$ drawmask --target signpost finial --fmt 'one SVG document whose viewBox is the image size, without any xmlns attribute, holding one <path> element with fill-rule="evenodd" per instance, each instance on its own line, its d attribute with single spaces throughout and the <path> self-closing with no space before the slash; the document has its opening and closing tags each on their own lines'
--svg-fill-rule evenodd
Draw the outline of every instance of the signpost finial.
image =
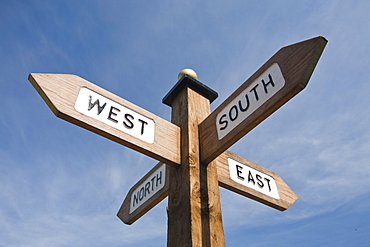
<svg viewBox="0 0 370 247">
<path fill-rule="evenodd" d="M 180 72 L 178 76 L 178 80 L 179 80 L 185 75 L 187 75 L 197 80 L 198 78 L 198 77 L 195 71 L 191 69 L 187 68 L 188 69 L 184 69 L 181 71 Z"/>
</svg>

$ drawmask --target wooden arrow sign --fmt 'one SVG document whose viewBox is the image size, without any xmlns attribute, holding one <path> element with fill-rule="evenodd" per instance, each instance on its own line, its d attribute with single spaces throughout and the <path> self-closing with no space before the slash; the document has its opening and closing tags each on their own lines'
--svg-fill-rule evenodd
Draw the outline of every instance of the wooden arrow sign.
<svg viewBox="0 0 370 247">
<path fill-rule="evenodd" d="M 156 159 L 161 161 L 136 184 L 129 191 L 117 215 L 125 224 L 131 224 L 153 207 L 168 196 L 168 246 L 225 246 L 219 190 L 219 185 L 247 197 L 282 211 L 288 209 L 298 198 L 286 183 L 276 174 L 256 164 L 225 150 L 246 134 L 299 92 L 305 88 L 327 42 L 322 36 L 311 39 L 282 48 L 274 55 L 216 109 L 210 114 L 210 103 L 217 97 L 217 93 L 195 79 L 185 75 L 166 96 L 162 101 L 172 107 L 172 123 L 165 120 L 93 84 L 75 75 L 61 74 L 29 74 L 29 80 L 56 116 Z"/>
<path fill-rule="evenodd" d="M 324 37 L 317 37 L 312 39 L 284 47 L 274 55 L 245 82 L 202 122 L 199 127 L 201 156 L 201 161 L 206 164 L 214 159 L 260 123 L 294 96 L 305 88 L 322 53 L 327 41 Z"/>
<path fill-rule="evenodd" d="M 170 165 L 176 165 L 180 164 L 180 128 L 175 125 L 119 97 L 75 75 L 65 74 L 35 74 L 33 73 L 29 75 L 29 80 L 56 116 L 119 143 L 149 156 Z"/>
<path fill-rule="evenodd" d="M 164 199 L 168 195 L 169 179 L 166 164 L 160 162 L 151 170 L 131 188 L 126 197 L 117 215 L 125 224 L 131 224 Z"/>
<path fill-rule="evenodd" d="M 216 159 L 219 185 L 222 187 L 230 190 L 274 208 L 283 211 L 289 208 L 298 198 L 297 196 L 286 183 L 282 180 L 280 176 L 273 172 L 241 157 L 228 151 L 226 151 Z"/>
</svg>

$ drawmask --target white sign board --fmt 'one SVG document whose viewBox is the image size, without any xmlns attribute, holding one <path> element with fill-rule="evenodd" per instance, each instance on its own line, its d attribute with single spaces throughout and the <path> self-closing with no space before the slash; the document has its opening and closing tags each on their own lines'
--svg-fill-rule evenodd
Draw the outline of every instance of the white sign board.
<svg viewBox="0 0 370 247">
<path fill-rule="evenodd" d="M 82 87 L 79 92 L 75 105 L 75 109 L 79 112 L 102 122 L 128 134 L 149 143 L 154 143 L 155 126 L 155 122 L 151 119 L 138 113 L 103 96 L 85 87 Z"/>
<path fill-rule="evenodd" d="M 271 176 L 255 169 L 242 163 L 230 158 L 228 158 L 229 169 L 230 173 L 230 178 L 234 181 L 245 186 L 250 188 L 276 199 L 280 199 L 278 190 L 275 179 Z"/>
<path fill-rule="evenodd" d="M 229 151 L 224 151 L 216 160 L 219 185 L 224 188 L 246 197 L 247 197 L 271 207 L 283 211 L 289 208 L 298 198 L 296 194 L 291 189 L 280 176 L 273 172 L 235 154 Z"/>
<path fill-rule="evenodd" d="M 131 194 L 131 197 L 129 211 L 130 215 L 132 213 L 150 198 L 152 197 L 159 191 L 163 188 L 166 182 L 165 180 L 166 178 L 165 173 L 166 175 L 166 164 L 162 164 L 156 171 L 154 171 L 152 175 L 146 179 L 143 183 L 139 185 L 135 191 Z"/>
<path fill-rule="evenodd" d="M 221 140 L 225 136 L 245 119 L 249 116 L 269 99 L 281 89 L 285 86 L 285 80 L 278 64 L 274 63 L 260 76 L 243 91 L 232 101 L 222 110 L 218 113 L 216 120 L 218 139 Z"/>
</svg>

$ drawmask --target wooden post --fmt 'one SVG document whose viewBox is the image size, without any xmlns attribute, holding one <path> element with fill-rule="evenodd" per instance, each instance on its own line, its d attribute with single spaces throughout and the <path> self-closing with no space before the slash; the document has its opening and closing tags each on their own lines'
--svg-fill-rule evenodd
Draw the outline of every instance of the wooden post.
<svg viewBox="0 0 370 247">
<path fill-rule="evenodd" d="M 210 114 L 210 103 L 217 97 L 217 93 L 207 87 L 189 76 L 185 75 L 175 86 L 163 100 L 164 103 L 172 107 L 172 122 L 181 128 L 181 166 L 177 167 L 172 167 L 168 166 L 169 174 L 168 225 L 168 247 L 194 246 L 198 246 L 209 247 L 207 246 L 220 247 L 225 246 L 220 201 L 216 163 L 200 164 L 200 150 L 198 128 L 199 124 Z"/>
<path fill-rule="evenodd" d="M 198 81 L 195 72 L 191 70 L 180 71 L 181 78 L 171 91 L 164 98 L 162 102 L 172 107 L 172 124 L 165 120 L 75 75 L 51 74 L 29 74 L 30 81 L 56 116 L 156 159 L 166 164 L 166 169 L 160 163 L 139 181 L 130 191 L 117 215 L 125 224 L 131 224 L 160 201 L 168 194 L 168 247 L 220 247 L 225 246 L 218 184 L 228 189 L 280 210 L 287 210 L 298 198 L 285 182 L 276 174 L 226 150 L 305 87 L 322 53 L 327 41 L 323 36 L 308 40 L 284 47 L 273 56 L 218 107 L 210 114 L 210 103 L 217 98 L 218 94 Z M 149 180 L 159 170 L 166 174 L 163 183 L 154 190 L 154 179 L 150 188 Z M 256 174 L 257 187 L 243 181 L 242 168 Z M 139 196 L 140 202 L 132 203 L 130 199 L 137 189 L 149 194 L 152 187 L 153 194 L 144 199 L 144 195 Z M 261 189 L 265 186 L 268 190 Z"/>
</svg>

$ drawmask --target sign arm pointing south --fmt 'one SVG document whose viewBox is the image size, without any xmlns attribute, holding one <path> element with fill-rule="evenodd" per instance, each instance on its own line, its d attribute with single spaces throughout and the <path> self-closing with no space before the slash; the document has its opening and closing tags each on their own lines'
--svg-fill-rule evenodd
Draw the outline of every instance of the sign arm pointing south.
<svg viewBox="0 0 370 247">
<path fill-rule="evenodd" d="M 265 119 L 299 92 L 305 88 L 322 53 L 327 42 L 325 38 L 320 36 L 282 48 L 263 65 L 200 124 L 199 128 L 201 148 L 201 161 L 206 164 L 209 163 Z"/>
</svg>

